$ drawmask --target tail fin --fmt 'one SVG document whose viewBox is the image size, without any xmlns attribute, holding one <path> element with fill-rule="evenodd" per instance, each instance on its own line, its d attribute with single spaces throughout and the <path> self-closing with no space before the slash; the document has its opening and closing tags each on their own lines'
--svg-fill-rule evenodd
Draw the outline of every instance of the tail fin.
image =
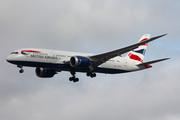
<svg viewBox="0 0 180 120">
<path fill-rule="evenodd" d="M 128 57 L 133 60 L 137 62 L 137 65 L 139 63 L 143 63 L 144 56 L 147 48 L 148 43 L 144 44 L 133 50 L 128 53 L 126 57 Z M 150 38 L 150 34 L 145 34 L 145 36 L 144 34 L 138 42 L 141 42 L 149 39 Z"/>
</svg>

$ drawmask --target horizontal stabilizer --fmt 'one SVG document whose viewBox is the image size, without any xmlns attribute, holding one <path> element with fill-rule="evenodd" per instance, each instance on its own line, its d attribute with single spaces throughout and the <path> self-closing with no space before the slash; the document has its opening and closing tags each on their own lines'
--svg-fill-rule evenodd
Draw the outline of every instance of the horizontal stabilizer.
<svg viewBox="0 0 180 120">
<path fill-rule="evenodd" d="M 162 59 L 151 61 L 139 64 L 136 66 L 142 66 L 155 63 L 166 60 L 171 59 L 169 58 L 166 58 Z"/>
</svg>

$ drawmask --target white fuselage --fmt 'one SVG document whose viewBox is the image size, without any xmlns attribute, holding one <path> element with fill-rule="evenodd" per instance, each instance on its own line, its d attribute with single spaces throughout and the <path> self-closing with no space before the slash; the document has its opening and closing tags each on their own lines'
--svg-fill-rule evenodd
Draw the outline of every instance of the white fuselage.
<svg viewBox="0 0 180 120">
<path fill-rule="evenodd" d="M 8 56 L 7 61 L 14 64 L 24 66 L 34 67 L 51 68 L 56 70 L 57 71 L 68 71 L 83 72 L 87 72 L 90 70 L 87 68 L 73 68 L 69 63 L 71 57 L 74 56 L 82 56 L 86 57 L 94 55 L 92 54 L 84 53 L 72 52 L 55 50 L 43 49 L 28 48 L 24 49 L 20 49 L 15 51 L 14 53 L 16 52 L 19 54 L 11 54 Z M 127 57 L 122 57 L 118 56 L 105 62 L 94 69 L 93 72 L 103 73 L 107 73 L 111 74 L 129 72 L 144 69 L 146 68 L 142 66 L 143 67 L 136 66 L 138 62 L 130 59 L 127 59 Z"/>
</svg>

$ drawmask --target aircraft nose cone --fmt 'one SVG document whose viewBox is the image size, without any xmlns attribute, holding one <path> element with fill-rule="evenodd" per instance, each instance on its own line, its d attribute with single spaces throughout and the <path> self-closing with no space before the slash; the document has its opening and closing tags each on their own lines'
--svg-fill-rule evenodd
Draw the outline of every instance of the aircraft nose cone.
<svg viewBox="0 0 180 120">
<path fill-rule="evenodd" d="M 8 56 L 6 59 L 7 62 L 10 62 L 11 60 L 11 56 Z"/>
</svg>

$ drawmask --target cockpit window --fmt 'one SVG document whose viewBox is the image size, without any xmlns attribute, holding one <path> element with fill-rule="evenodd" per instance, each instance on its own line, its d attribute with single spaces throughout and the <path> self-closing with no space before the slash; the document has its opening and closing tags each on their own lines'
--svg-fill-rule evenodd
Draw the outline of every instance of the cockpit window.
<svg viewBox="0 0 180 120">
<path fill-rule="evenodd" d="M 13 52 L 10 54 L 18 54 L 18 52 Z"/>
</svg>

